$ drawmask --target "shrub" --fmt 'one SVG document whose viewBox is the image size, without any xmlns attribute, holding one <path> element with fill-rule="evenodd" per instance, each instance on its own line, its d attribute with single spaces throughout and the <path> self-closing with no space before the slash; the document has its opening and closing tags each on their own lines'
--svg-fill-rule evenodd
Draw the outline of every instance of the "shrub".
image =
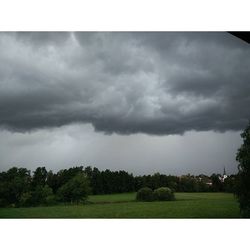
<svg viewBox="0 0 250 250">
<path fill-rule="evenodd" d="M 170 188 L 166 187 L 161 187 L 159 188 L 155 190 L 154 190 L 153 194 L 154 200 L 164 201 L 168 201 L 176 199 L 175 198 L 173 191 Z"/>
<path fill-rule="evenodd" d="M 153 193 L 152 189 L 148 188 L 149 187 L 146 187 L 139 189 L 137 193 L 136 200 L 139 201 L 153 201 Z"/>
</svg>

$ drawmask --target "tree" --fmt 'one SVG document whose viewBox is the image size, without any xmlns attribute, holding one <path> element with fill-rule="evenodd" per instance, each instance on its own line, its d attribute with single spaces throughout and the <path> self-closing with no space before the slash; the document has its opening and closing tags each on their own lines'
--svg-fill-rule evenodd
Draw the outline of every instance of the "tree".
<svg viewBox="0 0 250 250">
<path fill-rule="evenodd" d="M 45 167 L 38 167 L 34 172 L 32 182 L 32 187 L 35 188 L 37 187 L 35 186 L 44 186 L 46 182 L 47 176 L 47 171 Z"/>
<path fill-rule="evenodd" d="M 52 189 L 55 194 L 58 188 L 58 181 L 57 174 L 55 174 L 51 171 L 49 171 L 47 175 L 46 185 L 47 184 L 51 189 L 52 187 Z"/>
<path fill-rule="evenodd" d="M 233 193 L 235 192 L 236 176 L 234 175 L 230 175 L 232 176 L 229 176 L 225 179 L 223 185 L 224 183 L 224 188 L 225 192 Z"/>
<path fill-rule="evenodd" d="M 65 184 L 71 179 L 77 175 L 77 174 L 82 173 L 83 173 L 83 167 L 81 166 L 79 167 L 74 167 L 67 169 L 60 170 L 56 175 L 55 177 L 55 181 L 56 185 L 53 189 L 55 191 L 56 191 Z"/>
<path fill-rule="evenodd" d="M 159 188 L 154 190 L 153 194 L 154 198 L 154 200 L 164 201 L 168 201 L 175 200 L 175 197 L 173 192 L 170 188 L 166 187 L 161 187 Z"/>
<path fill-rule="evenodd" d="M 91 180 L 91 186 L 93 194 L 102 194 L 103 192 L 103 187 L 101 174 L 99 170 L 97 169 L 99 168 L 94 167 L 93 170 Z"/>
<path fill-rule="evenodd" d="M 88 195 L 90 192 L 89 182 L 85 174 L 83 173 L 79 173 L 76 175 L 65 184 L 58 189 L 58 193 L 57 191 L 59 201 L 67 202 L 71 202 L 71 203 L 75 202 L 78 203 L 87 199 Z"/>
<path fill-rule="evenodd" d="M 139 190 L 138 191 L 136 196 L 136 200 L 139 201 L 153 201 L 153 192 L 151 188 L 145 187 L 143 188 L 142 188 Z"/>
<path fill-rule="evenodd" d="M 36 186 L 35 190 L 31 192 L 32 198 L 31 196 L 32 201 L 32 205 L 38 205 L 42 204 L 45 205 L 49 205 L 51 202 L 53 198 L 53 190 L 47 185 L 43 186 L 39 185 L 37 186 Z"/>
<path fill-rule="evenodd" d="M 199 187 L 198 186 L 198 182 L 195 177 L 190 175 L 189 173 L 188 175 L 184 176 L 181 177 L 179 183 L 179 191 L 184 192 L 197 192 Z"/>
<path fill-rule="evenodd" d="M 20 201 L 19 205 L 22 206 L 28 206 L 47 205 L 51 205 L 55 203 L 55 197 L 54 197 L 52 189 L 47 185 L 43 186 L 40 185 L 36 186 L 35 190 L 34 191 L 23 193 L 20 199 Z"/>
<path fill-rule="evenodd" d="M 18 204 L 23 193 L 27 192 L 29 190 L 30 186 L 30 171 L 29 171 L 25 168 L 20 168 L 14 167 L 12 168 L 11 168 L 6 172 L 1 173 L 0 178 L 0 206 L 5 206 L 10 205 L 14 206 L 18 205 Z"/>
<path fill-rule="evenodd" d="M 243 143 L 240 148 L 239 148 L 236 156 L 236 160 L 239 162 L 238 167 L 239 172 L 238 173 L 236 189 L 236 195 L 237 195 L 240 206 L 241 213 L 243 217 L 250 217 L 250 122 L 247 127 L 243 132 L 241 135 L 242 139 L 243 139 Z"/>
<path fill-rule="evenodd" d="M 220 179 L 221 176 L 218 174 L 212 174 L 210 178 L 211 178 L 212 182 L 212 191 L 217 192 L 223 191 L 223 184 Z"/>
</svg>

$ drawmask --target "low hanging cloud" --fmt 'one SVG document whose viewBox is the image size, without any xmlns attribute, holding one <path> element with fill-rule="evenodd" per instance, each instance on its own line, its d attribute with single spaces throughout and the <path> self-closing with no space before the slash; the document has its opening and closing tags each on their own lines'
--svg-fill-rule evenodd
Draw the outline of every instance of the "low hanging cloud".
<svg viewBox="0 0 250 250">
<path fill-rule="evenodd" d="M 42 32 L 8 33 L 0 32 L 0 128 L 15 131 L 24 132 L 36 129 L 56 127 L 74 123 L 91 123 L 96 131 L 101 131 L 107 133 L 130 134 L 134 133 L 159 134 L 181 134 L 189 130 L 204 131 L 211 130 L 215 131 L 240 130 L 245 127 L 250 117 L 250 45 L 225 32 L 216 33 L 166 32 L 138 32 L 133 33 L 121 32 L 81 32 L 77 33 L 55 32 Z"/>
</svg>

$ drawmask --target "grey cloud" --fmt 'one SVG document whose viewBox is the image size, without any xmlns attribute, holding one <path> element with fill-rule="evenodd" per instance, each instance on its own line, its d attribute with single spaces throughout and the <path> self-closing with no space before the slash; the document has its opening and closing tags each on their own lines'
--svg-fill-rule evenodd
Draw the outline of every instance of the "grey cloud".
<svg viewBox="0 0 250 250">
<path fill-rule="evenodd" d="M 9 35 L 11 35 L 20 42 L 26 43 L 29 46 L 38 46 L 38 47 L 46 45 L 46 46 L 51 45 L 56 45 L 64 43 L 70 38 L 71 34 L 70 32 L 16 32 L 14 33 L 9 33 Z"/>
<path fill-rule="evenodd" d="M 66 33 L 55 32 L 49 33 L 0 33 L 0 126 L 14 131 L 26 131 L 48 127 L 56 127 L 73 123 L 91 123 L 97 131 L 108 133 L 129 134 L 133 133 L 162 134 L 181 134 L 190 130 L 204 131 L 211 130 L 217 131 L 238 130 L 243 129 L 250 117 L 250 47 L 245 43 L 227 33 L 151 32 L 130 33 L 126 32 L 112 32 L 108 33 L 96 32 Z"/>
</svg>

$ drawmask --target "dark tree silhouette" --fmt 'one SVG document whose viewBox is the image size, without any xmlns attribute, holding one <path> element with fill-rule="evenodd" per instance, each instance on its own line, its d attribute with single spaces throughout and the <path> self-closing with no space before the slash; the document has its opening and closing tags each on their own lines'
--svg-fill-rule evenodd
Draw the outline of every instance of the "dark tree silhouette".
<svg viewBox="0 0 250 250">
<path fill-rule="evenodd" d="M 85 174 L 83 173 L 79 173 L 76 175 L 65 184 L 58 189 L 58 196 L 59 200 L 65 202 L 78 203 L 87 199 L 88 195 L 90 191 L 89 182 Z"/>
<path fill-rule="evenodd" d="M 30 172 L 26 168 L 22 168 L 12 167 L 14 168 L 10 168 L 7 172 L 2 172 L 0 175 L 0 206 L 6 206 L 8 205 L 17 206 L 23 193 L 27 192 L 30 188 L 31 179 Z"/>
<path fill-rule="evenodd" d="M 243 217 L 250 217 L 250 123 L 241 135 L 242 139 L 243 139 L 243 143 L 239 149 L 238 150 L 237 154 L 236 159 L 239 163 L 238 167 L 239 171 L 237 181 L 236 192 L 240 205 L 241 212 Z"/>
<path fill-rule="evenodd" d="M 46 182 L 47 176 L 47 171 L 45 167 L 38 167 L 34 172 L 32 182 L 32 186 L 34 189 L 38 186 L 44 186 Z"/>
</svg>

